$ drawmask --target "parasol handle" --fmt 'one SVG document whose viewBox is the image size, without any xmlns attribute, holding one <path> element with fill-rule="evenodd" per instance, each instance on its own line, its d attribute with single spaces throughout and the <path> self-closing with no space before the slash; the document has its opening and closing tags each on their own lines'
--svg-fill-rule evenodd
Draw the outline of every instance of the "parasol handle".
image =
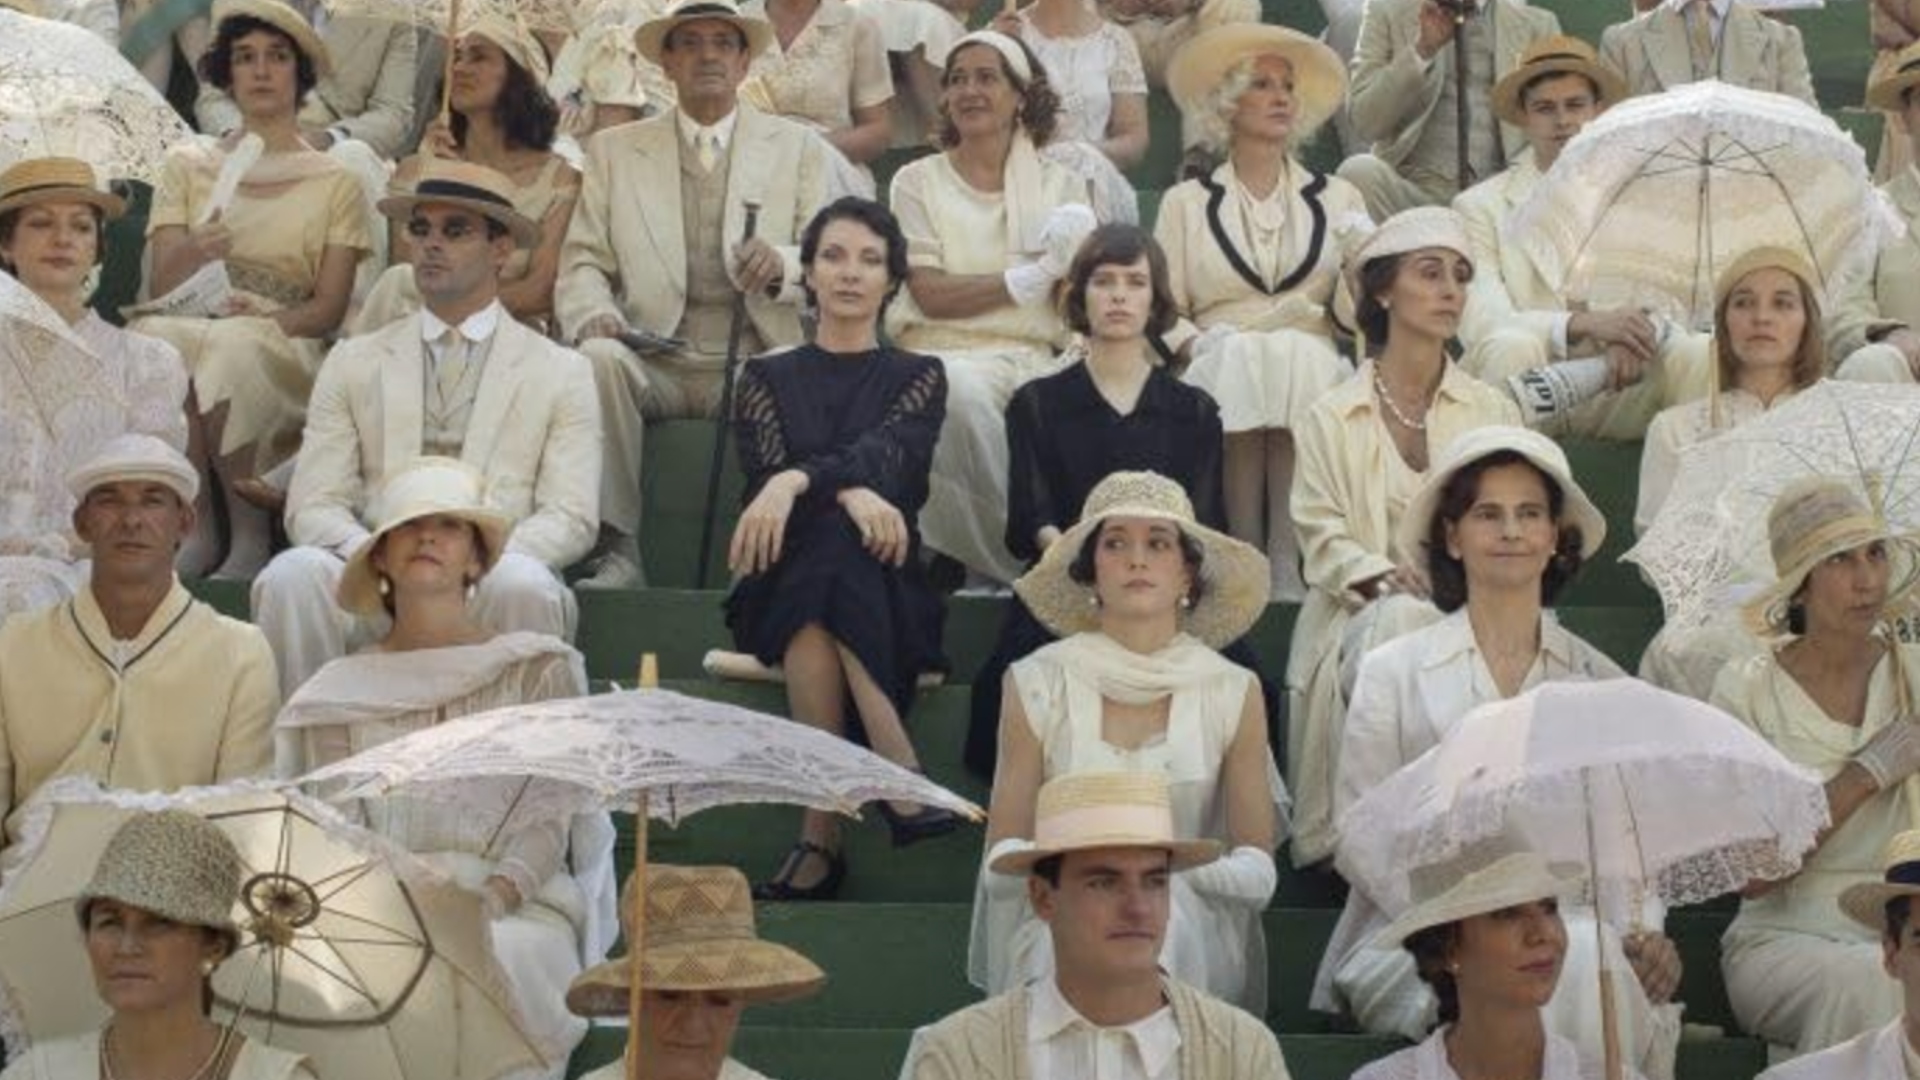
<svg viewBox="0 0 1920 1080">
<path fill-rule="evenodd" d="M 1452 9 L 1456 27 L 1453 39 L 1455 50 L 1455 109 L 1457 148 L 1457 190 L 1464 193 L 1471 185 L 1470 170 L 1468 76 L 1469 62 L 1465 32 L 1469 11 L 1464 5 Z"/>
<path fill-rule="evenodd" d="M 628 1080 L 640 1080 L 638 1049 L 641 1029 L 643 984 L 640 960 L 645 934 L 645 899 L 648 851 L 649 809 L 647 792 L 643 791 L 637 797 L 634 840 L 635 856 L 632 887 L 633 907 L 629 924 L 632 929 L 627 946 L 629 981 L 629 1033 L 625 1058 L 625 1075 Z M 641 689 L 658 689 L 658 655 L 649 652 L 642 655 L 637 684 Z"/>
<path fill-rule="evenodd" d="M 457 31 L 460 20 L 461 0 L 450 0 L 441 100 L 438 120 L 443 124 L 450 123 L 450 104 L 451 88 L 458 36 Z"/>
<path fill-rule="evenodd" d="M 1604 920 L 1600 919 L 1596 910 L 1595 926 L 1596 944 L 1602 958 L 1599 974 L 1600 1004 L 1606 1080 L 1625 1080 L 1621 1050 L 1615 991 L 1616 970 L 1606 956 L 1604 938 Z"/>
</svg>

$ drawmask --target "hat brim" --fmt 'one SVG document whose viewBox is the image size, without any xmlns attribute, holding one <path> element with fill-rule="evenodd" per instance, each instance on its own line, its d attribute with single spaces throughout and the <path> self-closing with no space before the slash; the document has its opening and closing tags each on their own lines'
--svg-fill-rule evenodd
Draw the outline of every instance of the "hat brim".
<svg viewBox="0 0 1920 1080">
<path fill-rule="evenodd" d="M 348 558 L 336 588 L 336 602 L 343 610 L 360 615 L 378 615 L 385 612 L 377 574 L 372 564 L 373 554 L 384 537 L 394 529 L 419 517 L 441 515 L 458 518 L 474 525 L 481 533 L 484 549 L 482 574 L 490 572 L 500 559 L 510 528 L 508 518 L 488 510 L 453 510 L 431 509 L 383 525 Z"/>
<path fill-rule="evenodd" d="M 1492 882 L 1490 886 L 1461 888 L 1470 884 L 1468 880 L 1432 899 L 1413 906 L 1369 940 L 1368 947 L 1385 950 L 1400 949 L 1407 939 L 1425 930 L 1526 903 L 1553 898 L 1563 898 L 1576 893 L 1582 888 L 1586 876 L 1578 865 L 1565 863 L 1542 863 L 1508 879 Z"/>
<path fill-rule="evenodd" d="M 1248 23 L 1216 27 L 1196 35 L 1177 51 L 1168 65 L 1165 80 L 1170 95 L 1186 113 L 1204 106 L 1206 99 L 1236 65 L 1253 58 L 1270 55 L 1285 58 L 1292 67 L 1295 82 L 1294 95 L 1298 111 L 1296 141 L 1310 136 L 1338 111 L 1347 90 L 1347 70 L 1335 52 L 1319 40 L 1285 27 Z"/>
<path fill-rule="evenodd" d="M 380 213 L 389 220 L 404 224 L 417 205 L 446 205 L 472 211 L 504 226 L 518 249 L 531 249 L 539 244 L 540 228 L 535 222 L 514 210 L 489 201 L 439 194 L 420 195 L 410 192 L 386 196 L 377 202 L 376 206 Z"/>
<path fill-rule="evenodd" d="M 1492 454 L 1504 451 L 1519 454 L 1560 487 L 1562 498 L 1561 527 L 1576 526 L 1581 532 L 1580 554 L 1583 561 L 1592 559 L 1603 545 L 1608 530 L 1605 517 L 1572 476 L 1520 446 L 1489 445 L 1486 452 L 1456 463 L 1445 472 L 1435 472 L 1427 478 L 1403 512 L 1398 527 L 1400 549 L 1411 557 L 1425 550 L 1440 500 L 1448 483 L 1459 471 Z"/>
<path fill-rule="evenodd" d="M 643 989 L 685 992 L 723 991 L 740 997 L 746 1004 L 767 1004 L 797 1000 L 818 992 L 826 982 L 826 974 L 809 959 L 787 946 L 758 939 L 735 941 L 708 941 L 647 949 L 642 962 L 641 979 Z M 565 1000 L 569 1011 L 584 1017 L 626 1016 L 629 1010 L 631 981 L 630 958 L 622 957 L 595 965 L 576 977 L 567 990 Z M 703 974 L 716 971 L 732 973 L 716 978 Z"/>
<path fill-rule="evenodd" d="M 1492 106 L 1498 118 L 1509 125 L 1522 126 L 1525 121 L 1525 111 L 1521 100 L 1524 88 L 1539 79 L 1557 75 L 1577 74 L 1585 77 L 1596 86 L 1600 100 L 1596 103 L 1603 109 L 1618 103 L 1628 94 L 1626 84 L 1615 72 L 1599 63 L 1574 55 L 1548 57 L 1516 68 L 1500 79 L 1491 92 Z"/>
<path fill-rule="evenodd" d="M 726 22 L 738 29 L 747 40 L 747 58 L 751 60 L 765 51 L 772 42 L 773 32 L 770 24 L 763 20 L 718 11 L 698 11 L 658 17 L 643 23 L 635 33 L 635 47 L 639 55 L 656 65 L 661 65 L 666 37 L 676 27 L 687 23 L 710 20 Z"/>
<path fill-rule="evenodd" d="M 1216 650 L 1239 639 L 1252 629 L 1267 607 L 1271 585 L 1271 567 L 1265 555 L 1246 543 L 1154 507 L 1116 505 L 1097 517 L 1080 520 L 1049 547 L 1035 566 L 1012 584 L 1015 592 L 1041 623 L 1059 638 L 1099 629 L 1098 609 L 1091 603 L 1093 589 L 1072 580 L 1069 567 L 1108 517 L 1152 518 L 1171 522 L 1202 547 L 1201 598 L 1185 613 L 1182 629 Z"/>
<path fill-rule="evenodd" d="M 238 1 L 224 4 L 215 12 L 217 33 L 219 23 L 236 16 L 244 16 L 264 22 L 288 36 L 312 63 L 317 77 L 324 78 L 332 73 L 333 67 L 330 51 L 319 34 L 290 7 L 282 3 Z"/>
<path fill-rule="evenodd" d="M 1073 842 L 1045 848 L 1029 848 L 1004 854 L 991 862 L 988 867 L 992 872 L 1013 876 L 1028 875 L 1037 863 L 1049 858 L 1074 852 L 1115 848 L 1137 848 L 1166 850 L 1170 856 L 1169 868 L 1177 873 L 1217 861 L 1222 853 L 1222 844 L 1214 840 L 1142 840 L 1139 836 L 1078 837 Z"/>
<path fill-rule="evenodd" d="M 1920 897 L 1920 885 L 1906 885 L 1881 882 L 1868 882 L 1850 886 L 1839 895 L 1838 904 L 1842 911 L 1855 921 L 1878 933 L 1884 933 L 1886 924 L 1885 907 L 1891 901 L 1904 897 Z"/>
<path fill-rule="evenodd" d="M 30 188 L 0 198 L 0 214 L 29 206 L 53 203 L 79 203 L 96 207 L 109 222 L 123 217 L 127 208 L 126 200 L 111 193 L 77 185 L 49 185 Z"/>
<path fill-rule="evenodd" d="M 1904 111 L 1906 105 L 1904 99 L 1908 91 L 1920 84 L 1920 68 L 1908 67 L 1869 85 L 1865 94 L 1865 103 L 1871 108 L 1883 111 L 1898 113 Z"/>
<path fill-rule="evenodd" d="M 1887 544 L 1890 569 L 1887 595 L 1882 610 L 1894 614 L 1911 605 L 1920 587 L 1920 538 L 1910 534 L 1896 535 L 1883 532 L 1876 534 L 1860 534 L 1850 538 L 1845 546 L 1823 548 L 1809 554 L 1744 604 L 1740 610 L 1748 629 L 1763 638 L 1787 634 L 1788 605 L 1817 564 L 1833 554 L 1879 540 Z"/>
</svg>

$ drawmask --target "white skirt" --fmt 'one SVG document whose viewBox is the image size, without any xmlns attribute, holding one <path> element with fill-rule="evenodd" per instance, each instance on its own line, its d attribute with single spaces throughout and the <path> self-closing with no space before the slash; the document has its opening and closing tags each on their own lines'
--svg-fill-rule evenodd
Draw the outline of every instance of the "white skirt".
<svg viewBox="0 0 1920 1080">
<path fill-rule="evenodd" d="M 1280 329 L 1262 332 L 1249 331 L 1233 334 L 1221 348 L 1194 359 L 1183 380 L 1208 392 L 1219 405 L 1223 429 L 1229 434 L 1264 429 L 1293 429 L 1315 402 L 1328 391 L 1352 375 L 1354 369 L 1326 337 L 1302 330 Z"/>
</svg>

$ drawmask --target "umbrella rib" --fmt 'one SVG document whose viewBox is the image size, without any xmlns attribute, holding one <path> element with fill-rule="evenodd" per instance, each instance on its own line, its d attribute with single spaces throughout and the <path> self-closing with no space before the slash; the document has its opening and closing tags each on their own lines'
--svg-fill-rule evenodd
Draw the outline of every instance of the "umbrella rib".
<svg viewBox="0 0 1920 1080">
<path fill-rule="evenodd" d="M 1668 143 L 1649 150 L 1639 150 L 1644 154 L 1641 163 L 1615 193 L 1615 197 L 1608 207 L 1618 202 L 1620 193 L 1640 180 L 1652 175 L 1648 170 L 1648 163 L 1673 155 L 1670 147 L 1674 144 Z M 1591 226 L 1574 246 L 1571 258 L 1565 260 L 1568 266 L 1577 265 L 1586 250 L 1599 234 L 1609 212 L 1604 208 L 1595 218 Z"/>
<path fill-rule="evenodd" d="M 307 883 L 315 892 L 316 896 L 323 905 L 362 880 L 377 869 L 376 862 L 368 861 Z M 337 882 L 337 886 L 322 893 L 322 887 L 333 885 Z"/>
<path fill-rule="evenodd" d="M 339 974 L 315 957 L 296 945 L 290 944 L 284 947 L 285 951 L 301 958 L 315 970 L 333 980 L 348 991 L 357 995 L 370 1005 L 377 1006 L 379 1001 L 370 991 L 349 977 Z"/>
<path fill-rule="evenodd" d="M 329 914 L 335 918 L 356 923 L 362 926 L 384 931 L 402 940 L 420 945 L 428 944 L 423 938 L 409 934 L 406 930 L 385 924 L 353 913 L 330 909 Z"/>
<path fill-rule="evenodd" d="M 1756 175 L 1761 176 L 1772 184 L 1793 220 L 1807 249 L 1807 256 L 1824 280 L 1827 268 L 1821 266 L 1819 257 L 1798 204 L 1790 195 L 1777 173 L 1770 168 L 1763 167 Z M 1726 140 L 1747 152 L 1757 162 L 1761 161 L 1761 155 L 1736 136 L 1729 135 Z M 1769 149 L 1768 153 L 1782 148 L 1782 144 Z"/>
</svg>

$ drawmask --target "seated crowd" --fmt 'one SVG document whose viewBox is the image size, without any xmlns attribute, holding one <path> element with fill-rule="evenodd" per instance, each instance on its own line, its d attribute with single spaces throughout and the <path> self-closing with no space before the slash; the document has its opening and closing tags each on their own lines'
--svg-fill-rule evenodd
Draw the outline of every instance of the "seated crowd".
<svg viewBox="0 0 1920 1080">
<path fill-rule="evenodd" d="M 878 801 L 892 845 L 981 843 L 964 973 L 986 1000 L 915 1031 L 900 1077 L 1286 1077 L 1268 1010 L 1267 911 L 1285 870 L 1332 875 L 1346 810 L 1488 705 L 1547 683 L 1628 677 L 1553 611 L 1609 532 L 1556 436 L 1643 443 L 1634 531 L 1660 520 L 1689 454 L 1826 381 L 1920 382 L 1920 250 L 1909 235 L 1838 281 L 1784 237 L 1747 236 L 1714 282 L 1710 327 L 1570 295 L 1546 280 L 1512 222 L 1589 122 L 1624 100 L 1711 78 L 1818 107 L 1800 32 L 1747 0 L 1636 0 L 1595 46 L 1523 0 L 1327 0 L 1328 41 L 1262 22 L 1252 0 L 1042 0 L 977 17 L 963 0 L 679 0 L 615 4 L 565 30 L 489 9 L 449 41 L 425 28 L 283 0 L 217 0 L 198 15 L 128 0 L 0 0 L 0 37 L 58 19 L 153 49 L 125 77 L 181 88 L 197 130 L 139 178 L 107 177 L 80 155 L 23 156 L 0 171 L 0 888 L 42 853 L 28 838 L 36 794 L 68 777 L 141 793 L 300 777 L 460 716 L 588 695 L 577 591 L 644 587 L 643 461 L 649 421 L 717 418 L 746 478 L 721 604 L 735 651 L 709 660 L 716 674 L 782 681 L 788 717 L 920 772 L 915 697 L 944 671 L 945 591 L 999 596 L 1004 620 L 973 690 L 965 761 L 992 785 L 984 838 L 939 806 Z M 1707 621 L 1661 628 L 1639 677 L 1720 708 L 1822 780 L 1831 821 L 1795 878 L 1747 888 L 1718 955 L 1739 1027 L 1772 1045 L 1786 1078 L 1920 1076 L 1920 726 L 1920 657 L 1891 624 L 1920 591 L 1920 542 L 1888 526 L 1873 490 L 1815 475 L 1784 488 L 1761 523 L 1774 565 Z M 840 817 L 806 809 L 793 848 L 755 884 L 732 866 L 661 866 L 620 886 L 608 814 L 516 821 L 522 783 L 499 779 L 491 818 L 411 795 L 352 798 L 342 813 L 477 898 L 536 1077 L 561 1080 L 591 1018 L 641 1016 L 630 1046 L 643 1078 L 747 1080 L 728 1050 L 745 1006 L 808 996 L 832 973 L 755 933 L 754 904 L 833 899 L 849 874 Z M 1675 1080 L 1683 966 L 1657 897 L 1624 930 L 1603 920 L 1582 875 L 1504 834 L 1407 874 L 1407 905 L 1352 888 L 1313 981 L 1312 1007 L 1411 1045 L 1354 1073 L 1365 1080 L 1600 1077 L 1611 1046 L 1631 1076 Z M 242 945 L 240 859 L 227 835 L 192 813 L 133 813 L 106 844 L 72 910 L 109 1020 L 95 1034 L 15 1046 L 3 1078 L 212 1076 L 333 1080 L 318 1064 L 208 1018 L 213 972 Z M 1920 228 L 1920 7 L 1883 4 L 1867 101 L 1889 117 L 1884 206 Z M 137 304 L 123 329 L 89 307 L 127 178 L 152 182 Z M 187 587 L 206 577 L 248 584 L 252 623 L 222 616 Z M 1253 630 L 1273 603 L 1298 606 L 1287 657 L 1256 655 Z M 1178 154 L 1151 155 L 1148 95 L 1165 91 L 1181 113 Z M 1149 232 L 1131 176 L 1177 157 Z M 1350 151 L 1330 174 L 1307 164 L 1316 137 Z M 160 973 L 138 988 L 111 973 L 131 954 Z M 634 956 L 606 956 L 636 916 L 648 934 Z M 874 167 L 909 147 L 881 202 Z"/>
</svg>

